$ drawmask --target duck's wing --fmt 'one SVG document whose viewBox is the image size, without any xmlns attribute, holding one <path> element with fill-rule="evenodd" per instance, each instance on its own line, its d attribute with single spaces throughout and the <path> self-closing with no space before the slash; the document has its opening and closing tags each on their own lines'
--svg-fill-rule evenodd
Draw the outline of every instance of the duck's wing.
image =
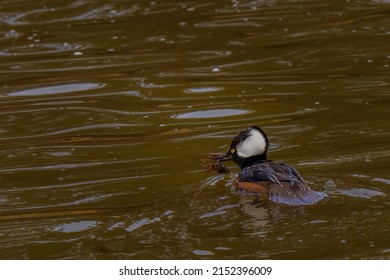
<svg viewBox="0 0 390 280">
<path fill-rule="evenodd" d="M 311 189 L 302 182 L 295 182 L 293 185 L 289 182 L 281 182 L 282 186 L 278 184 L 273 184 L 269 186 L 269 199 L 275 202 L 290 205 L 309 205 L 314 204 L 326 197 L 325 193 L 317 191 Z"/>
<path fill-rule="evenodd" d="M 255 165 L 242 169 L 238 175 L 238 180 L 241 182 L 258 182 L 275 183 L 280 185 L 280 182 L 275 171 L 271 166 L 260 163 Z"/>
<path fill-rule="evenodd" d="M 309 188 L 302 177 L 296 169 L 282 162 L 267 161 L 265 162 L 259 163 L 244 169 L 240 173 L 238 179 L 241 181 L 252 182 L 262 186 L 266 186 L 268 190 L 268 195 L 270 200 L 279 203 L 290 205 L 308 205 L 313 204 L 323 199 L 326 195 L 325 193 L 316 191 Z"/>
<path fill-rule="evenodd" d="M 303 185 L 300 183 L 296 183 L 292 187 L 289 182 L 285 182 L 275 183 L 267 181 L 247 182 L 241 182 L 238 180 L 234 180 L 234 185 L 236 189 L 258 194 L 264 196 L 268 196 L 269 200 L 279 203 L 289 205 L 299 206 L 300 205 L 309 205 L 314 204 L 327 196 L 324 193 L 312 190 L 308 187 Z"/>
<path fill-rule="evenodd" d="M 272 184 L 270 187 L 269 196 L 270 200 L 275 202 L 282 203 L 290 205 L 308 205 L 313 204 L 321 200 L 326 197 L 325 193 L 313 190 L 308 187 L 306 183 L 302 177 L 296 169 L 282 162 L 271 162 L 270 165 L 274 169 L 281 184 Z"/>
</svg>

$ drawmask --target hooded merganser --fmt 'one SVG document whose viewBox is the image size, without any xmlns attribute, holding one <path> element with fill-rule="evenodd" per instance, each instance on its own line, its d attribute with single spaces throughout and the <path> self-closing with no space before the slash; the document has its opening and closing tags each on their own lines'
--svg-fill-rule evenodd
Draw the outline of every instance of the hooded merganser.
<svg viewBox="0 0 390 280">
<path fill-rule="evenodd" d="M 235 136 L 231 143 L 229 151 L 225 154 L 211 154 L 211 158 L 213 163 L 209 169 L 227 173 L 227 169 L 223 167 L 222 161 L 232 160 L 239 166 L 241 170 L 233 183 L 236 189 L 246 191 L 252 192 L 267 196 L 272 201 L 279 203 L 290 205 L 307 205 L 316 203 L 326 196 L 324 193 L 310 189 L 296 169 L 282 162 L 269 160 L 267 158 L 267 152 L 269 145 L 268 138 L 262 129 L 256 126 L 252 126 Z"/>
</svg>

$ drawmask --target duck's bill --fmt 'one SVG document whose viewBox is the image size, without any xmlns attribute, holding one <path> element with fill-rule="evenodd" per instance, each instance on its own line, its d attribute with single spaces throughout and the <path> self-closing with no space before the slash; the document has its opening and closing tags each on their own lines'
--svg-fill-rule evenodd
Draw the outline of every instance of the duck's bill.
<svg viewBox="0 0 390 280">
<path fill-rule="evenodd" d="M 227 161 L 231 160 L 231 159 L 228 153 L 211 153 L 209 156 L 212 160 L 216 162 Z"/>
</svg>

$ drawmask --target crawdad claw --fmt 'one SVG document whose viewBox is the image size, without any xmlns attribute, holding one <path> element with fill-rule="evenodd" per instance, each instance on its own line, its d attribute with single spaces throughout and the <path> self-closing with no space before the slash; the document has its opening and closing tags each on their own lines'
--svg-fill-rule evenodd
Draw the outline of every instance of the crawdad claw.
<svg viewBox="0 0 390 280">
<path fill-rule="evenodd" d="M 208 159 L 201 159 L 199 160 L 201 165 L 206 168 L 208 169 L 206 171 L 208 172 L 213 170 L 213 162 L 211 161 L 207 158 Z"/>
<path fill-rule="evenodd" d="M 215 171 L 219 173 L 222 173 L 227 174 L 231 171 L 221 163 L 218 159 L 214 159 L 213 155 L 217 155 L 218 154 L 213 154 L 208 157 L 209 158 L 204 159 L 200 159 L 200 164 L 207 168 L 207 172 L 210 171 Z"/>
<path fill-rule="evenodd" d="M 223 160 L 226 158 L 226 154 L 222 153 L 210 153 L 208 157 L 215 162 Z"/>
</svg>

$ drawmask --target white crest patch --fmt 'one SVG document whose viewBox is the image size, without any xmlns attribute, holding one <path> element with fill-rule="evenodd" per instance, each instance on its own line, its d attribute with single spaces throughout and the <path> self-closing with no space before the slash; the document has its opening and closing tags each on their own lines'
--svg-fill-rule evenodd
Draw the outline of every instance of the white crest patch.
<svg viewBox="0 0 390 280">
<path fill-rule="evenodd" d="M 263 154 L 266 150 L 267 149 L 267 145 L 265 137 L 257 130 L 255 129 L 251 129 L 248 136 L 241 142 L 236 146 L 237 150 L 238 156 L 245 158 L 249 157 Z"/>
</svg>

